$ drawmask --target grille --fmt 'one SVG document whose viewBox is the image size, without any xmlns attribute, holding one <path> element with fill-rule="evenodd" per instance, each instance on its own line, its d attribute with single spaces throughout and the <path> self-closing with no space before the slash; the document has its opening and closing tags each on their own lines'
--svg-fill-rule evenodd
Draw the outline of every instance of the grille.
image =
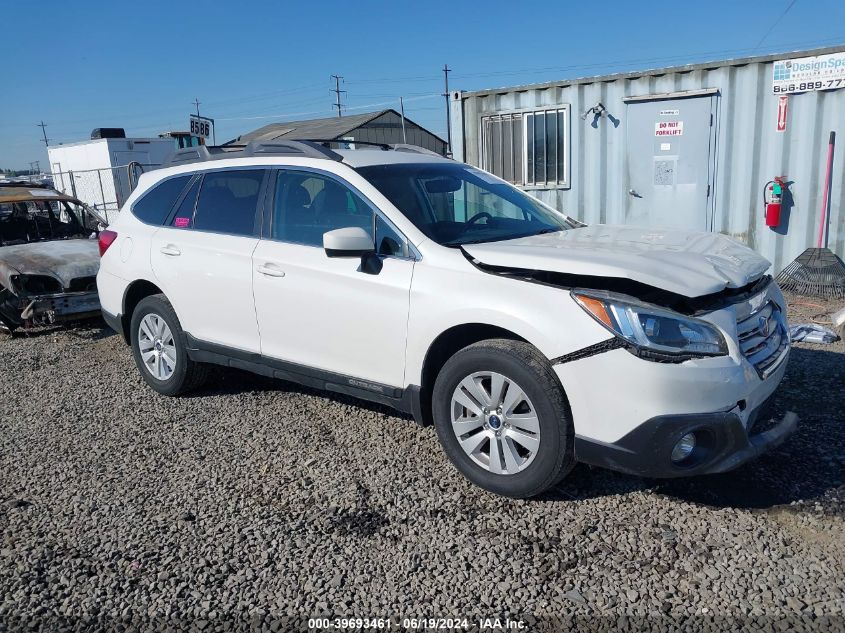
<svg viewBox="0 0 845 633">
<path fill-rule="evenodd" d="M 741 351 L 746 358 L 756 369 L 759 375 L 764 379 L 778 367 L 785 357 L 785 353 L 789 346 L 789 341 L 781 311 L 774 302 L 769 302 L 753 312 L 747 317 L 737 323 L 738 340 Z"/>
</svg>

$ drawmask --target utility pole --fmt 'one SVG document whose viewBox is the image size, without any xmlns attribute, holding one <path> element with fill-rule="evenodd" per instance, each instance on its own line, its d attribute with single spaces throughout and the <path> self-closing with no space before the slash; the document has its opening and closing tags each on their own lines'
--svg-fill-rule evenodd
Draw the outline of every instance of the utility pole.
<svg viewBox="0 0 845 633">
<path fill-rule="evenodd" d="M 46 127 L 47 125 L 42 121 L 36 126 L 41 127 L 43 136 L 43 140 L 45 144 L 45 146 L 49 147 L 49 140 L 46 135 Z"/>
<path fill-rule="evenodd" d="M 343 80 L 343 76 L 331 75 L 331 76 L 335 81 L 335 89 L 330 91 L 335 92 L 336 96 L 336 102 L 335 106 L 337 109 L 337 116 L 341 118 L 342 114 L 341 93 L 345 93 L 348 92 L 344 90 L 340 90 L 339 86 L 341 81 Z"/>
<path fill-rule="evenodd" d="M 403 97 L 400 96 L 400 109 L 402 129 L 403 143 L 407 143 L 406 132 L 405 121 L 404 108 Z"/>
<path fill-rule="evenodd" d="M 200 116 L 200 112 L 199 107 L 201 103 L 202 102 L 199 102 L 198 98 L 195 98 L 194 103 L 196 107 L 196 114 L 198 118 Z"/>
<path fill-rule="evenodd" d="M 451 127 L 450 104 L 449 92 L 448 75 L 450 71 L 447 64 L 444 64 L 443 72 L 444 72 L 445 91 L 442 95 L 445 97 L 446 107 L 447 138 L 447 154 L 451 156 L 452 148 Z"/>
</svg>

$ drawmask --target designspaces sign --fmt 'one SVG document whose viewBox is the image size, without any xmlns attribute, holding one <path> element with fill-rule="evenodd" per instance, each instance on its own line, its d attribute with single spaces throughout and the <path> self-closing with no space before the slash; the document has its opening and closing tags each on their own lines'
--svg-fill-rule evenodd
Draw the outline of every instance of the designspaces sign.
<svg viewBox="0 0 845 633">
<path fill-rule="evenodd" d="M 818 90 L 829 90 L 845 87 L 845 52 L 825 55 L 775 61 L 773 65 L 773 94 L 786 94 Z"/>
</svg>

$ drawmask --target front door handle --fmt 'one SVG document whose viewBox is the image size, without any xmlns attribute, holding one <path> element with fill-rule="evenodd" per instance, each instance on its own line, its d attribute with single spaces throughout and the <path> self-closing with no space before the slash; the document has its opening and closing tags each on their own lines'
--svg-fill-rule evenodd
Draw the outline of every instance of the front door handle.
<svg viewBox="0 0 845 633">
<path fill-rule="evenodd" d="M 273 264 L 263 264 L 265 265 L 258 266 L 256 270 L 260 273 L 267 276 L 274 277 L 285 277 L 285 272 Z"/>
<path fill-rule="evenodd" d="M 171 244 L 166 245 L 160 248 L 160 252 L 165 255 L 170 256 L 178 256 L 182 254 L 179 248 Z"/>
</svg>

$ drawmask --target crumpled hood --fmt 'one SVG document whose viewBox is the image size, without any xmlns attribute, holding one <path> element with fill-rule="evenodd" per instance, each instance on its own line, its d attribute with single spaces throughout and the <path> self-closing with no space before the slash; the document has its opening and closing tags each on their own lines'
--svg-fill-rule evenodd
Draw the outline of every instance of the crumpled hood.
<svg viewBox="0 0 845 633">
<path fill-rule="evenodd" d="M 0 247 L 0 284 L 8 288 L 10 275 L 29 274 L 49 275 L 58 279 L 65 288 L 69 286 L 71 279 L 96 275 L 99 268 L 99 253 L 97 241 L 92 239 L 71 239 L 6 246 Z"/>
<path fill-rule="evenodd" d="M 656 229 L 606 225 L 593 225 L 547 234 L 497 242 L 465 245 L 464 250 L 481 263 L 493 266 L 628 279 L 692 298 L 743 286 L 761 277 L 770 268 L 770 262 L 740 242 L 721 234 L 668 229 Z"/>
</svg>

